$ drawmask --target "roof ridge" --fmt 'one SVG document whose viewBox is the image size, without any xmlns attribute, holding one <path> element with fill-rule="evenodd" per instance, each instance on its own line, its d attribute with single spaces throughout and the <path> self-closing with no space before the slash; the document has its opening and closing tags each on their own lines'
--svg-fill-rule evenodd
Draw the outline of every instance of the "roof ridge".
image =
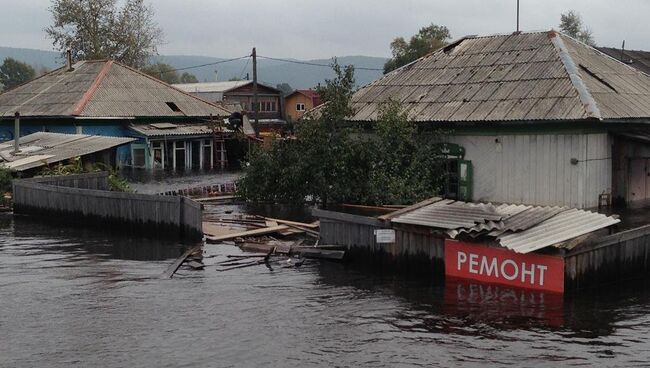
<svg viewBox="0 0 650 368">
<path fill-rule="evenodd" d="M 112 60 L 108 60 L 97 75 L 95 79 L 89 88 L 82 96 L 73 109 L 72 114 L 74 116 L 80 116 L 88 103 L 92 98 L 110 70 L 114 62 Z"/>
<path fill-rule="evenodd" d="M 598 106 L 595 100 L 586 86 L 574 61 L 562 39 L 565 35 L 551 29 L 547 34 L 558 55 L 559 59 L 568 75 L 572 85 L 576 91 L 584 109 L 588 117 L 602 120 L 602 115 Z"/>
</svg>

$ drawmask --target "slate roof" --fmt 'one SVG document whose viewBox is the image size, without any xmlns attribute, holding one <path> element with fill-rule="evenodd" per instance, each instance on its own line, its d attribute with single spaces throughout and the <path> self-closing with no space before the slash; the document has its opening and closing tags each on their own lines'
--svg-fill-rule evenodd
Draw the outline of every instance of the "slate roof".
<svg viewBox="0 0 650 368">
<path fill-rule="evenodd" d="M 231 113 L 220 106 L 207 102 L 175 88 L 157 79 L 119 63 L 108 60 L 82 61 L 73 65 L 74 70 L 70 71 L 65 67 L 53 71 L 4 93 L 0 95 L 0 117 L 13 116 L 17 110 L 24 117 L 76 117 L 99 118 L 161 117 L 192 117 L 227 116 Z"/>
<path fill-rule="evenodd" d="M 647 74 L 650 74 L 650 51 L 634 50 L 623 50 L 615 48 L 605 47 L 598 47 L 598 51 L 599 50 L 620 61 Z"/>
<path fill-rule="evenodd" d="M 567 36 L 552 30 L 547 32 L 518 33 L 502 35 L 466 37 L 392 72 L 362 88 L 354 94 L 352 101 L 355 112 L 350 121 L 372 121 L 377 119 L 380 106 L 390 99 L 397 100 L 405 106 L 411 119 L 418 122 L 484 122 L 544 120 L 560 120 L 650 118 L 650 77 L 627 65 Z"/>
</svg>

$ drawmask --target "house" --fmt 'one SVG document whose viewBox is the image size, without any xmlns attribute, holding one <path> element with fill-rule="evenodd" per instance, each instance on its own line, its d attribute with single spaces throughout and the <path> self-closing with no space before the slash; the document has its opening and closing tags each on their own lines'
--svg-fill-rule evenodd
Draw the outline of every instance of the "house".
<svg viewBox="0 0 650 368">
<path fill-rule="evenodd" d="M 253 122 L 255 118 L 253 110 L 253 81 L 248 80 L 238 81 L 208 82 L 202 83 L 175 84 L 174 87 L 207 101 L 214 103 L 221 103 L 228 106 L 241 106 L 241 111 L 248 115 L 249 119 Z M 257 85 L 259 110 L 258 108 L 259 131 L 267 131 L 281 129 L 286 123 L 284 113 L 282 92 L 278 89 L 259 83 Z"/>
<path fill-rule="evenodd" d="M 90 165 L 99 163 L 111 167 L 116 167 L 116 153 L 117 147 L 129 144 L 136 139 L 123 137 L 114 137 L 80 134 L 68 134 L 45 132 L 37 132 L 19 137 L 17 148 L 14 140 L 0 143 L 0 166 L 22 173 L 34 173 L 44 166 L 61 163 L 66 163 L 75 158 L 81 158 L 81 165 Z"/>
<path fill-rule="evenodd" d="M 647 74 L 650 74 L 650 51 L 632 50 L 624 50 L 615 48 L 605 47 L 598 47 L 597 49 L 602 52 Z"/>
<path fill-rule="evenodd" d="M 461 156 L 449 159 L 454 182 L 445 196 L 456 199 L 532 205 L 558 205 L 576 208 L 595 208 L 613 197 L 622 203 L 638 205 L 650 202 L 650 131 L 647 127 L 650 120 L 650 76 L 595 49 L 558 32 L 553 31 L 465 37 L 390 73 L 358 90 L 351 100 L 355 112 L 349 121 L 364 123 L 376 122 L 382 104 L 390 100 L 399 101 L 423 134 L 434 134 L 440 128 L 450 131 L 448 141 L 456 145 Z"/>
<path fill-rule="evenodd" d="M 309 89 L 307 90 L 297 90 L 293 92 L 285 97 L 285 115 L 289 121 L 297 121 L 301 119 L 306 111 L 310 110 L 315 107 L 319 106 L 321 102 L 319 94 L 315 91 Z"/>
<path fill-rule="evenodd" d="M 13 122 L 15 112 L 20 114 L 21 134 L 29 134 L 41 131 L 71 134 L 86 134 L 119 137 L 136 137 L 140 140 L 117 150 L 117 166 L 134 166 L 134 160 L 139 161 L 140 153 L 139 149 L 144 147 L 147 154 L 153 155 L 154 147 L 146 145 L 147 141 L 134 133 L 131 127 L 158 123 L 175 124 L 204 124 L 211 119 L 225 119 L 232 113 L 218 105 L 207 102 L 173 87 L 155 78 L 113 60 L 92 60 L 77 62 L 55 70 L 0 95 L 0 137 L 4 140 L 14 139 Z M 182 144 L 188 156 L 195 156 L 196 144 L 190 140 L 195 138 L 198 143 L 206 137 L 193 137 Z"/>
</svg>

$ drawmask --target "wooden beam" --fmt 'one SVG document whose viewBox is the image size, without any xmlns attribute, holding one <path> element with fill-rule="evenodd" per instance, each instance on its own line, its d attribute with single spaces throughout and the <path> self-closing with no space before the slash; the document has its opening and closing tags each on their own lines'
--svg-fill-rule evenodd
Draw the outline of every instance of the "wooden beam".
<svg viewBox="0 0 650 368">
<path fill-rule="evenodd" d="M 382 220 L 389 220 L 396 217 L 401 215 L 415 210 L 428 205 L 438 202 L 443 199 L 438 197 L 434 197 L 429 199 L 419 202 L 411 206 L 406 207 L 388 214 L 377 217 Z"/>
<path fill-rule="evenodd" d="M 186 251 L 173 262 L 166 270 L 162 275 L 161 278 L 172 278 L 175 273 L 184 261 L 192 254 L 201 248 L 203 246 L 199 245 L 191 248 Z"/>
<path fill-rule="evenodd" d="M 241 232 L 231 234 L 227 234 L 213 237 L 209 236 L 206 236 L 206 242 L 213 243 L 236 238 L 241 237 L 256 236 L 274 233 L 279 232 L 283 230 L 289 229 L 289 227 L 285 225 L 277 225 L 279 226 L 269 227 Z"/>
</svg>

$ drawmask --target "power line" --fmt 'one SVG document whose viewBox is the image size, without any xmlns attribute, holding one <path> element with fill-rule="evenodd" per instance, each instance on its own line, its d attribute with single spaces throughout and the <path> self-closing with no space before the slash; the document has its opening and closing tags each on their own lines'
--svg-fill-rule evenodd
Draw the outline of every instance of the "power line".
<svg viewBox="0 0 650 368">
<path fill-rule="evenodd" d="M 215 62 L 198 65 L 180 68 L 168 70 L 161 71 L 160 73 L 162 74 L 179 71 L 198 68 L 202 67 L 215 65 L 230 62 L 239 60 L 250 57 L 250 55 L 246 55 L 241 57 L 231 59 L 223 60 Z"/>
<path fill-rule="evenodd" d="M 246 63 L 243 68 L 240 74 L 239 79 L 241 80 L 243 77 L 243 75 L 246 70 L 249 63 L 251 59 L 251 57 L 248 57 Z"/>
<path fill-rule="evenodd" d="M 291 63 L 306 65 L 314 66 L 331 68 L 331 65 L 314 63 L 310 62 L 294 60 L 277 58 L 270 57 L 258 55 L 257 57 L 271 60 L 284 62 Z M 357 70 L 379 71 L 383 71 L 384 70 L 379 68 L 359 67 L 355 67 L 357 66 L 353 67 Z"/>
</svg>

